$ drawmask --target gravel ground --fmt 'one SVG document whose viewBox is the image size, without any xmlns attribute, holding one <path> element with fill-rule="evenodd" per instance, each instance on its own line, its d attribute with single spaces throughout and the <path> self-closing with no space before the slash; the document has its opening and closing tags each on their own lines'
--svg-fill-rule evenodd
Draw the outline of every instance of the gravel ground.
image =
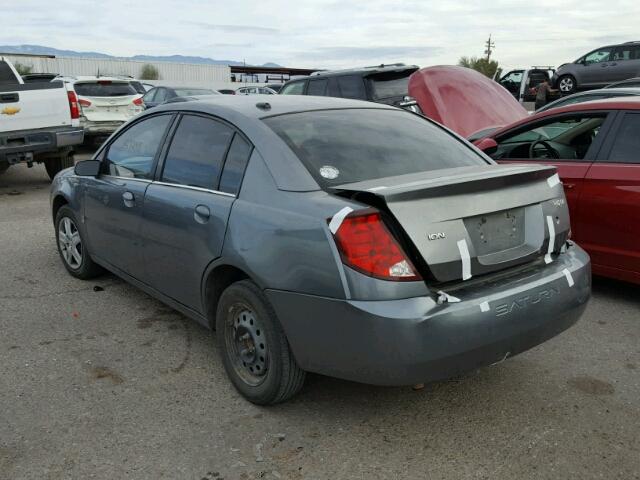
<svg viewBox="0 0 640 480">
<path fill-rule="evenodd" d="M 552 341 L 503 363 L 417 392 L 409 388 L 379 388 L 311 375 L 302 393 L 286 404 L 264 409 L 245 402 L 228 383 L 210 332 L 110 274 L 88 283 L 66 275 L 55 249 L 48 200 L 49 183 L 43 167 L 18 166 L 0 177 L 0 330 L 0 480 L 11 479 L 271 479 L 527 479 L 640 479 L 640 298 L 637 287 L 596 278 L 593 298 L 581 322 Z"/>
</svg>

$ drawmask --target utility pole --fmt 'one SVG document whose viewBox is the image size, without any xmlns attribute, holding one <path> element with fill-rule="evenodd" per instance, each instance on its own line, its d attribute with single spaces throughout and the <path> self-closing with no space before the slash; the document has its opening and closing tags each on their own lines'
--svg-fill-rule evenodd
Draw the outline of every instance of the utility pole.
<svg viewBox="0 0 640 480">
<path fill-rule="evenodd" d="M 488 39 L 485 44 L 486 48 L 484 52 L 486 54 L 486 58 L 487 62 L 489 62 L 493 49 L 495 49 L 495 44 L 491 39 L 491 33 Z"/>
</svg>

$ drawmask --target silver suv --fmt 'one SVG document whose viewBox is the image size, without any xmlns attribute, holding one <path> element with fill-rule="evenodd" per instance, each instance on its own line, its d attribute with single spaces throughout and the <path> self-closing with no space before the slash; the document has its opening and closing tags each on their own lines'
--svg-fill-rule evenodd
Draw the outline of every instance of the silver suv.
<svg viewBox="0 0 640 480">
<path fill-rule="evenodd" d="M 603 87 L 610 83 L 624 80 L 634 77 L 640 76 L 640 40 L 621 44 L 602 47 L 586 54 L 574 62 L 560 66 L 553 78 L 553 84 L 564 94 L 573 93 L 579 89 L 598 88 Z"/>
</svg>

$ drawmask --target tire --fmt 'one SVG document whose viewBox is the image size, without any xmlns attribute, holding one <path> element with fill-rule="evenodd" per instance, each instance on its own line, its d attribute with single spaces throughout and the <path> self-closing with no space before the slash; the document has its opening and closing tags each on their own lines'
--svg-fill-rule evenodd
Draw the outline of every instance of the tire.
<svg viewBox="0 0 640 480">
<path fill-rule="evenodd" d="M 0 163 L 0 175 L 4 174 L 7 171 L 10 166 L 10 164 L 8 163 Z"/>
<path fill-rule="evenodd" d="M 58 157 L 46 160 L 45 162 L 45 166 L 47 173 L 51 180 L 53 180 L 57 173 L 58 173 L 64 169 L 71 167 L 75 165 L 74 157 L 72 152 L 68 152 Z"/>
<path fill-rule="evenodd" d="M 65 267 L 70 274 L 75 277 L 84 280 L 93 278 L 103 273 L 103 269 L 92 260 L 87 249 L 83 247 L 86 246 L 79 229 L 77 227 L 78 223 L 72 209 L 65 205 L 58 210 L 55 221 L 55 227 L 56 243 L 60 257 Z M 79 241 L 76 245 L 74 242 L 77 239 Z M 74 248 L 76 254 L 71 253 Z"/>
<path fill-rule="evenodd" d="M 558 78 L 558 88 L 562 95 L 567 95 L 575 93 L 577 89 L 577 83 L 575 78 L 571 75 L 564 75 Z"/>
<path fill-rule="evenodd" d="M 271 405 L 286 401 L 297 393 L 303 386 L 306 374 L 297 364 L 289 346 L 287 339 L 273 308 L 259 288 L 250 280 L 242 280 L 231 285 L 223 292 L 219 300 L 216 315 L 216 335 L 224 366 L 228 376 L 238 392 L 251 402 L 258 405 Z"/>
</svg>

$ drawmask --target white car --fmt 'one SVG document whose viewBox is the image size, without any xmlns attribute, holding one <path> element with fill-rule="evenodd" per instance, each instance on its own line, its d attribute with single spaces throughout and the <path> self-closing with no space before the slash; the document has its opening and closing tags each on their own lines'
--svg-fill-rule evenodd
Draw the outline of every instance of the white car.
<svg viewBox="0 0 640 480">
<path fill-rule="evenodd" d="M 59 77 L 54 80 L 63 81 L 71 85 L 77 96 L 81 112 L 80 123 L 84 129 L 85 137 L 110 135 L 125 122 L 143 111 L 144 107 L 141 94 L 136 89 L 129 80 L 115 77 L 95 77 L 89 76 L 79 77 Z"/>
<path fill-rule="evenodd" d="M 0 56 L 0 174 L 4 173 L 10 166 L 20 163 L 25 163 L 30 167 L 37 163 L 44 163 L 48 174 L 52 179 L 60 170 L 74 165 L 73 156 L 73 146 L 83 142 L 83 131 L 79 124 L 79 107 L 75 93 L 62 83 L 25 83 L 9 60 Z"/>
<path fill-rule="evenodd" d="M 253 86 L 251 87 L 242 87 L 237 89 L 236 92 L 237 95 L 262 95 L 264 94 L 269 95 L 273 95 L 278 93 L 271 88 L 265 87 L 261 87 Z"/>
</svg>

